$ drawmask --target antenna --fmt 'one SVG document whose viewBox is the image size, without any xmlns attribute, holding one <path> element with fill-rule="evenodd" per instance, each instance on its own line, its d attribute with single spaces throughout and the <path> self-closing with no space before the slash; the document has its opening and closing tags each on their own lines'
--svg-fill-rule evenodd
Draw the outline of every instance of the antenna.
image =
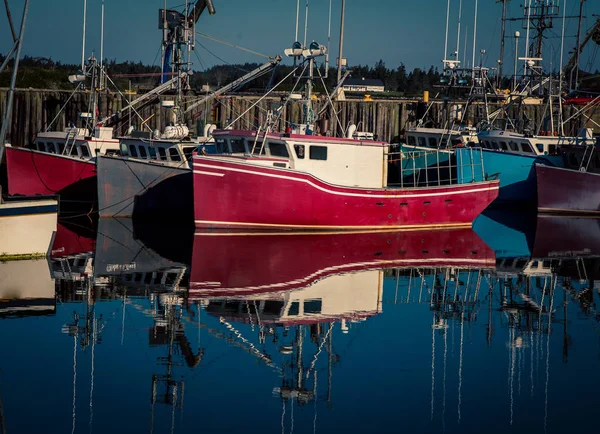
<svg viewBox="0 0 600 434">
<path fill-rule="evenodd" d="M 330 0 L 329 5 L 328 29 L 328 36 L 327 51 L 325 61 L 325 76 L 322 78 L 328 78 L 329 66 L 329 55 L 331 40 L 331 29 L 332 7 L 332 0 Z"/>
<path fill-rule="evenodd" d="M 86 29 L 87 7 L 87 0 L 84 0 L 83 22 L 82 49 L 81 63 L 82 71 L 85 72 L 85 55 L 86 33 Z"/>
<path fill-rule="evenodd" d="M 345 64 L 343 57 L 343 50 L 344 34 L 345 12 L 346 0 L 342 0 L 341 18 L 340 33 L 339 55 L 338 60 L 338 74 L 337 78 L 338 84 L 341 80 L 342 76 L 342 68 Z"/>
<path fill-rule="evenodd" d="M 444 56 L 443 58 L 444 62 L 448 59 L 447 58 L 448 36 L 449 22 L 450 4 L 450 0 L 448 0 L 447 3 L 447 7 L 446 26 L 445 39 Z M 445 70 L 446 68 L 446 64 L 444 63 L 444 68 Z"/>
<path fill-rule="evenodd" d="M 102 0 L 101 11 L 101 36 L 100 59 L 100 88 L 102 89 L 104 86 L 104 73 L 103 69 L 104 47 L 104 27 L 105 7 L 104 0 Z"/>
<path fill-rule="evenodd" d="M 300 4 L 300 0 L 297 0 L 296 19 L 295 37 L 294 41 L 298 41 L 299 23 L 299 18 Z"/>
<path fill-rule="evenodd" d="M 478 0 L 475 0 L 474 24 L 473 48 L 472 59 L 472 63 L 471 67 L 473 68 L 472 73 L 472 77 L 474 80 L 475 76 L 475 69 L 474 71 L 475 65 L 476 48 L 477 30 L 478 8 Z"/>
<path fill-rule="evenodd" d="M 309 8 L 309 0 L 306 0 L 305 17 L 305 22 L 304 37 L 304 41 L 303 46 L 306 47 L 307 37 L 308 26 Z"/>
<path fill-rule="evenodd" d="M 460 0 L 459 5 L 458 27 L 457 32 L 457 41 L 456 48 L 455 57 L 457 61 L 461 59 L 459 59 L 460 37 L 461 29 L 462 7 L 462 0 Z"/>
</svg>

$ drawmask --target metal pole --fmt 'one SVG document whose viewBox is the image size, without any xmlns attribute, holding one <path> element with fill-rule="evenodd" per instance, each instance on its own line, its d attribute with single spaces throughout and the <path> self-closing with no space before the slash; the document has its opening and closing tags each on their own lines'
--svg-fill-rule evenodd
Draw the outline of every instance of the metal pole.
<svg viewBox="0 0 600 434">
<path fill-rule="evenodd" d="M 21 52 L 22 42 L 24 36 L 26 21 L 29 5 L 29 0 L 25 0 L 25 2 L 19 37 L 17 41 L 18 46 L 16 51 L 13 72 L 9 89 L 6 107 L 6 111 L 0 132 L 0 163 L 2 160 L 6 136 L 9 122 L 10 122 L 12 111 L 12 104 L 14 96 L 14 91 L 16 83 L 17 75 Z"/>
<path fill-rule="evenodd" d="M 295 35 L 295 42 L 298 41 L 298 37 L 299 19 L 300 1 L 301 0 L 297 0 L 296 22 Z"/>
<path fill-rule="evenodd" d="M 581 27 L 582 21 L 583 5 L 586 0 L 580 0 L 579 23 L 578 25 L 577 38 L 576 64 L 575 68 L 576 68 L 574 88 L 578 89 L 579 66 L 580 64 L 581 40 L 580 41 L 581 34 Z M 561 66 L 562 68 L 562 63 Z"/>
<path fill-rule="evenodd" d="M 340 35 L 339 53 L 338 62 L 338 73 L 337 80 L 339 84 L 342 76 L 342 66 L 343 52 L 344 30 L 345 14 L 345 10 L 346 0 L 342 0 L 341 20 Z"/>
<path fill-rule="evenodd" d="M 104 89 L 104 75 L 103 68 L 104 46 L 104 25 L 105 7 L 104 0 L 102 1 L 101 10 L 101 34 L 100 57 L 100 89 Z"/>
<path fill-rule="evenodd" d="M 499 85 L 497 86 L 500 87 L 502 82 L 503 67 L 504 59 L 505 37 L 505 27 L 507 4 L 508 0 L 502 0 L 503 4 L 502 21 L 501 36 L 500 57 L 499 61 L 498 80 Z"/>
<path fill-rule="evenodd" d="M 81 65 L 82 71 L 85 72 L 85 55 L 86 33 L 86 28 L 87 6 L 87 0 L 84 0 L 83 24 L 82 48 Z"/>
<path fill-rule="evenodd" d="M 517 78 L 518 58 L 518 40 L 520 36 L 520 32 L 516 31 L 515 34 L 515 51 L 514 66 L 513 87 L 513 91 L 516 91 L 517 83 Z"/>
<path fill-rule="evenodd" d="M 475 1 L 474 23 L 474 27 L 473 46 L 472 63 L 471 67 L 473 68 L 472 73 L 472 77 L 474 80 L 475 76 L 475 71 L 474 67 L 475 67 L 476 54 L 475 52 L 476 48 L 477 28 L 478 6 L 478 0 Z"/>
<path fill-rule="evenodd" d="M 449 20 L 450 4 L 450 0 L 448 0 L 447 3 L 447 7 L 446 26 L 445 40 L 444 55 L 444 61 L 447 60 L 447 54 L 448 38 Z M 444 62 L 444 70 L 446 66 Z"/>
</svg>

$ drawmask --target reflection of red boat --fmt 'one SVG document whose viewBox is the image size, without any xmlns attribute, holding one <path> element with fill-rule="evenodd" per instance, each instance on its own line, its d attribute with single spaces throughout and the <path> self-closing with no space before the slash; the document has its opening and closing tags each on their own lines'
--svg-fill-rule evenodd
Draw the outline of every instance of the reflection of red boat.
<svg viewBox="0 0 600 434">
<path fill-rule="evenodd" d="M 573 258 L 580 257 L 600 256 L 600 220 L 595 218 L 539 215 L 537 219 L 535 242 L 532 254 L 532 258 Z"/>
<path fill-rule="evenodd" d="M 57 231 L 52 246 L 50 258 L 53 259 L 59 259 L 64 257 L 78 255 L 84 253 L 94 252 L 95 248 L 95 235 L 92 228 L 88 228 L 80 226 L 76 228 L 59 221 L 57 227 Z"/>
<path fill-rule="evenodd" d="M 489 268 L 495 267 L 495 253 L 470 229 L 438 231 L 338 233 L 273 234 L 195 233 L 190 286 L 190 297 L 211 297 L 234 296 L 293 290 L 306 287 L 317 281 L 336 274 L 392 267 L 438 267 L 443 266 Z"/>
</svg>

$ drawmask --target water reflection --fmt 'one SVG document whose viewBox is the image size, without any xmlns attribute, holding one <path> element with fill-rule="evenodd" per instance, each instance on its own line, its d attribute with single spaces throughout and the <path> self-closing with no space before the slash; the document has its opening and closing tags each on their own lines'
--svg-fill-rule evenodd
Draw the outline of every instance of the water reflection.
<svg viewBox="0 0 600 434">
<path fill-rule="evenodd" d="M 487 215 L 477 222 L 474 230 L 392 233 L 268 235 L 264 234 L 198 233 L 165 234 L 165 226 L 135 225 L 129 220 L 102 219 L 98 222 L 63 222 L 56 235 L 49 260 L 0 264 L 0 342 L 6 353 L 0 365 L 5 432 L 36 432 L 51 423 L 57 432 L 85 432 L 114 429 L 115 415 L 120 413 L 119 430 L 157 432 L 228 431 L 294 432 L 337 431 L 373 431 L 392 431 L 400 424 L 410 431 L 476 431 L 493 421 L 498 430 L 555 432 L 588 427 L 584 419 L 566 423 L 557 409 L 592 410 L 598 401 L 592 392 L 600 379 L 582 373 L 598 368 L 600 317 L 596 310 L 600 231 L 597 220 Z M 47 370 L 29 361 L 44 350 Z M 44 421 L 29 416 L 49 406 L 51 413 Z M 54 397 L 49 404 L 45 398 L 51 389 Z"/>
</svg>

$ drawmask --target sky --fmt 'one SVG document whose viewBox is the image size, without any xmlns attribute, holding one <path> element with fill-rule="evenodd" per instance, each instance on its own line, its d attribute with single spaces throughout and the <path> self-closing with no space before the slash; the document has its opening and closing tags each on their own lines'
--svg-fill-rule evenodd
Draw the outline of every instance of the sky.
<svg viewBox="0 0 600 434">
<path fill-rule="evenodd" d="M 447 0 L 347 0 L 343 55 L 350 66 L 360 64 L 374 65 L 381 58 L 388 68 L 397 68 L 402 62 L 408 69 L 435 66 L 441 68 L 444 55 Z M 197 25 L 198 31 L 270 56 L 280 54 L 294 42 L 297 0 L 213 0 L 217 14 L 211 16 L 205 11 Z M 164 6 L 164 0 L 105 0 L 105 58 L 121 61 L 129 60 L 159 65 L 161 32 L 158 28 L 158 9 Z M 67 63 L 80 63 L 82 47 L 83 0 L 31 0 L 22 54 L 38 57 L 45 57 Z M 501 4 L 494 0 L 478 0 L 476 51 L 478 64 L 481 50 L 486 50 L 484 65 L 495 67 L 499 55 L 501 20 Z M 328 46 L 328 21 L 330 1 L 332 5 L 330 64 L 334 67 L 338 52 L 341 4 L 342 0 L 309 0 L 308 39 Z M 472 63 L 475 0 L 451 0 L 450 24 L 448 49 L 449 57 L 457 47 L 458 10 L 462 1 L 462 13 L 459 59 Z M 216 64 L 252 62 L 262 63 L 265 59 L 198 36 L 198 43 L 192 59 L 194 69 L 201 70 Z M 86 58 L 94 51 L 98 58 L 100 50 L 101 0 L 88 0 Z M 546 67 L 559 65 L 560 56 L 561 19 L 556 19 L 554 28 L 548 32 L 547 44 L 553 46 L 545 56 Z M 0 11 L 0 53 L 7 53 L 12 45 L 5 14 Z M 600 0 L 587 0 L 583 29 L 589 28 L 595 20 L 594 14 L 600 14 Z M 575 46 L 576 20 L 567 20 L 565 54 Z M 588 48 L 582 62 L 583 69 L 600 69 L 600 56 L 594 56 L 594 51 Z M 505 74 L 511 74 L 514 56 L 514 38 L 506 39 Z M 519 56 L 523 56 L 525 33 L 520 22 L 507 22 L 507 35 L 513 35 L 515 30 L 520 30 L 522 36 Z M 9 0 L 16 25 L 20 22 L 24 0 Z M 509 16 L 522 16 L 521 1 L 513 0 L 508 4 Z M 566 0 L 566 7 L 567 15 L 578 15 L 579 0 Z M 306 0 L 300 0 L 301 7 L 299 39 L 303 41 Z M 167 6 L 172 9 L 181 9 L 186 0 L 167 0 Z M 565 0 L 558 0 L 561 8 Z"/>
</svg>

